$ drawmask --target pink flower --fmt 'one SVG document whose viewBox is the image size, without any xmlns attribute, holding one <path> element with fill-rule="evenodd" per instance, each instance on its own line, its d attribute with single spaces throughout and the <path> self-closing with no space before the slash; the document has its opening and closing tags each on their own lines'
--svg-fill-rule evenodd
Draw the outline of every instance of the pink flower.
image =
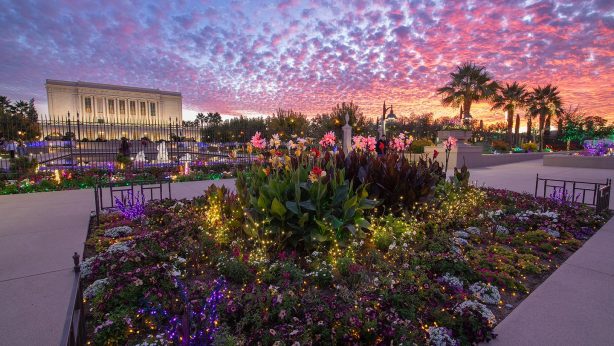
<svg viewBox="0 0 614 346">
<path fill-rule="evenodd" d="M 323 147 L 332 147 L 335 145 L 336 141 L 336 137 L 334 133 L 335 132 L 329 131 L 331 132 L 327 132 L 320 141 L 319 144 Z"/>
<path fill-rule="evenodd" d="M 370 151 L 375 151 L 376 143 L 377 142 L 375 138 L 376 137 L 369 136 L 364 139 L 365 143 L 365 147 Z"/>
<path fill-rule="evenodd" d="M 352 141 L 353 139 L 353 149 L 358 150 L 363 150 L 365 147 L 365 137 L 358 135 L 357 136 L 353 136 Z"/>
<path fill-rule="evenodd" d="M 390 147 L 394 150 L 399 151 L 399 152 L 404 151 L 407 145 L 406 142 L 405 134 L 401 133 L 398 137 L 394 137 L 390 143 Z"/>
<path fill-rule="evenodd" d="M 255 133 L 255 134 L 251 139 L 251 141 L 250 141 L 253 147 L 259 149 L 264 149 L 266 146 L 266 141 L 264 138 L 263 139 L 261 134 L 259 131 Z"/>
<path fill-rule="evenodd" d="M 448 139 L 443 142 L 444 146 L 446 150 L 450 150 L 454 147 L 455 147 L 457 143 L 457 139 L 455 137 L 450 136 Z"/>
</svg>

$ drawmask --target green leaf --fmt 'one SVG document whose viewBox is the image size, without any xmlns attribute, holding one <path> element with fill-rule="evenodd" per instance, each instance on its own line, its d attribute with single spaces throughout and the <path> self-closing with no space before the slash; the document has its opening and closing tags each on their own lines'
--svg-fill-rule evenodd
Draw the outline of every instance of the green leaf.
<svg viewBox="0 0 614 346">
<path fill-rule="evenodd" d="M 331 222 L 331 224 L 334 229 L 338 229 L 342 227 L 344 223 L 343 222 L 343 221 L 334 216 L 331 215 L 329 218 Z"/>
<path fill-rule="evenodd" d="M 350 209 L 351 208 L 356 205 L 357 199 L 357 198 L 358 197 L 354 196 L 345 201 L 343 205 L 343 209 L 346 210 Z"/>
<path fill-rule="evenodd" d="M 311 200 L 307 200 L 299 203 L 300 207 L 308 210 L 315 211 L 316 211 L 316 207 L 315 206 L 312 202 Z"/>
<path fill-rule="evenodd" d="M 291 212 L 296 215 L 299 215 L 299 210 L 298 203 L 294 201 L 286 201 L 285 205 L 287 209 Z"/>
<path fill-rule="evenodd" d="M 260 194 L 257 203 L 258 208 L 267 210 L 266 209 L 269 207 L 269 202 L 266 197 L 262 194 Z"/>
<path fill-rule="evenodd" d="M 301 217 L 298 222 L 299 226 L 304 227 L 305 223 L 309 220 L 309 213 L 304 213 Z"/>
<path fill-rule="evenodd" d="M 277 198 L 274 198 L 271 207 L 271 213 L 278 216 L 278 217 L 283 218 L 287 210 L 286 209 L 279 201 Z"/>
<path fill-rule="evenodd" d="M 365 218 L 360 217 L 355 219 L 355 224 L 363 228 L 370 229 L 371 225 L 370 224 Z"/>
</svg>

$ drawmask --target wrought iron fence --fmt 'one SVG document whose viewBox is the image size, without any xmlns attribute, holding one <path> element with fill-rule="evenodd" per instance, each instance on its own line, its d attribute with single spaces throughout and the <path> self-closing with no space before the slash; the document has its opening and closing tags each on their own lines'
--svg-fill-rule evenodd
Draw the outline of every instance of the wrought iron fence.
<svg viewBox="0 0 614 346">
<path fill-rule="evenodd" d="M 256 131 L 264 132 L 266 128 L 265 121 L 224 121 L 220 123 L 208 124 L 199 122 L 151 121 L 140 123 L 98 121 L 93 119 L 81 119 L 78 115 L 72 119 L 69 114 L 65 117 L 46 118 L 39 121 L 40 140 L 23 142 L 9 141 L 0 144 L 0 173 L 19 172 L 23 165 L 34 160 L 43 168 L 72 168 L 76 169 L 99 168 L 114 168 L 120 153 L 130 159 L 135 167 L 164 167 L 173 166 L 185 162 L 204 162 L 208 164 L 227 163 L 249 163 L 250 158 L 245 151 L 246 144 Z M 228 155 L 231 150 L 238 150 L 238 157 L 230 159 Z M 19 161 L 14 158 L 29 158 Z"/>
<path fill-rule="evenodd" d="M 609 209 L 612 180 L 607 178 L 605 182 L 590 182 L 567 180 L 540 177 L 537 173 L 535 187 L 535 196 L 555 198 L 567 202 L 575 202 L 595 206 L 597 212 Z"/>
<path fill-rule="evenodd" d="M 73 256 L 74 266 L 74 273 L 72 289 L 64 327 L 61 340 L 60 345 L 65 346 L 80 346 L 86 344 L 85 315 L 85 305 L 83 299 L 83 290 L 80 278 L 80 270 L 79 255 L 75 252 Z"/>
</svg>

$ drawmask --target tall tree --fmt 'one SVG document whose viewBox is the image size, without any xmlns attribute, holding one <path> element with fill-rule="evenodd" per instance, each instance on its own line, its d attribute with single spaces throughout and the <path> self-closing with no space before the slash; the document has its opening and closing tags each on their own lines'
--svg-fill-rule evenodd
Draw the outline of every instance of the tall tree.
<svg viewBox="0 0 614 346">
<path fill-rule="evenodd" d="M 528 93 L 527 93 L 525 85 L 521 85 L 514 81 L 510 86 L 507 82 L 505 87 L 501 88 L 498 93 L 494 96 L 492 109 L 501 109 L 507 112 L 507 141 L 510 146 L 514 144 L 513 134 L 514 114 L 517 109 L 525 107 Z"/>
<path fill-rule="evenodd" d="M 529 112 L 528 111 L 525 115 L 525 116 L 527 120 L 527 141 L 533 141 L 533 120 L 535 117 L 535 115 Z"/>
<path fill-rule="evenodd" d="M 494 80 L 490 73 L 486 71 L 484 66 L 479 66 L 471 62 L 466 62 L 456 67 L 455 71 L 450 74 L 451 80 L 443 87 L 437 90 L 438 94 L 442 95 L 441 103 L 445 106 L 462 107 L 463 118 L 467 124 L 471 118 L 471 107 L 473 102 L 477 102 L 490 100 L 495 96 L 498 89 L 500 88 L 498 83 Z"/>
<path fill-rule="evenodd" d="M 201 112 L 198 112 L 196 116 L 196 122 L 200 124 L 202 126 L 204 126 L 206 119 L 205 115 Z"/>
<path fill-rule="evenodd" d="M 206 115 L 205 120 L 208 124 L 217 125 L 219 125 L 221 122 L 222 124 L 222 118 L 220 114 L 221 113 L 216 112 L 214 113 L 210 112 Z"/>
<path fill-rule="evenodd" d="M 282 136 L 283 139 L 289 139 L 293 135 L 304 136 L 307 131 L 309 126 L 309 122 L 306 116 L 299 112 L 279 108 L 273 115 L 273 116 L 267 119 L 267 124 L 272 133 L 277 133 Z"/>
<path fill-rule="evenodd" d="M 514 143 L 515 145 L 519 145 L 520 143 L 520 131 L 519 133 L 520 125 L 520 118 L 519 114 L 516 114 L 515 129 L 514 139 Z"/>
<path fill-rule="evenodd" d="M 26 112 L 26 116 L 30 121 L 34 123 L 38 122 L 38 114 L 34 104 L 34 98 L 31 98 L 28 104 L 28 107 Z"/>
<path fill-rule="evenodd" d="M 551 116 L 562 113 L 562 102 L 557 87 L 550 84 L 543 87 L 539 86 L 533 89 L 529 97 L 529 102 L 528 111 L 533 115 L 538 117 L 539 121 L 538 133 L 539 135 L 539 149 L 543 151 L 544 143 L 544 132 L 546 123 L 550 122 Z"/>
</svg>

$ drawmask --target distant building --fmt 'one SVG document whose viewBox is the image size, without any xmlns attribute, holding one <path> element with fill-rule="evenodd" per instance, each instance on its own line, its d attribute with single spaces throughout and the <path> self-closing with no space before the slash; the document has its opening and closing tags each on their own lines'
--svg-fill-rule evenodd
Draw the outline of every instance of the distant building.
<svg viewBox="0 0 614 346">
<path fill-rule="evenodd" d="M 46 85 L 49 113 L 49 118 L 66 117 L 69 111 L 71 118 L 75 120 L 77 112 L 83 121 L 114 123 L 148 124 L 156 122 L 168 123 L 170 118 L 173 122 L 182 123 L 182 96 L 180 92 L 165 91 L 154 89 L 94 83 L 78 81 L 77 82 L 46 79 Z"/>
</svg>

